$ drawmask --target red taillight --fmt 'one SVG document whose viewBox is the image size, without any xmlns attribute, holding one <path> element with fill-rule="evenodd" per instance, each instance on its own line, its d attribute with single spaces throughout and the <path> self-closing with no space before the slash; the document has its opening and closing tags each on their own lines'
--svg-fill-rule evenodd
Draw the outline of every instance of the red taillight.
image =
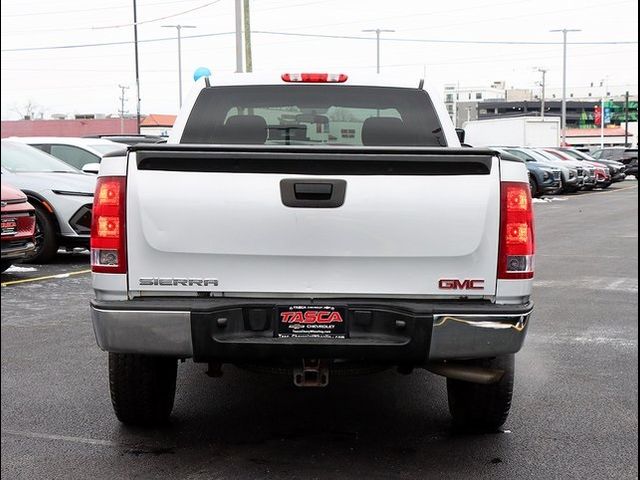
<svg viewBox="0 0 640 480">
<path fill-rule="evenodd" d="M 100 177 L 97 181 L 92 212 L 91 249 L 92 271 L 99 273 L 126 273 L 126 240 L 125 217 L 126 177 Z"/>
<path fill-rule="evenodd" d="M 286 73 L 281 76 L 283 81 L 288 82 L 315 83 L 343 83 L 348 80 L 348 76 L 345 74 L 317 73 Z"/>
<path fill-rule="evenodd" d="M 501 215 L 500 240 L 498 266 L 498 279 L 529 279 L 534 277 L 534 262 L 535 246 L 533 209 L 530 188 L 527 183 L 513 182 L 502 182 L 501 187 Z"/>
</svg>

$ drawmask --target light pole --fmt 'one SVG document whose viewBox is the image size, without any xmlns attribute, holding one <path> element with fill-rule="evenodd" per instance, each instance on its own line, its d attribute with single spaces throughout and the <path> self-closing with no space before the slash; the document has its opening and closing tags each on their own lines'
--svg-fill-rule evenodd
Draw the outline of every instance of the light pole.
<svg viewBox="0 0 640 480">
<path fill-rule="evenodd" d="M 562 138 L 562 146 L 566 146 L 566 129 L 567 111 L 566 113 L 567 105 L 567 39 L 568 33 L 575 32 L 579 32 L 582 30 L 576 29 L 559 29 L 555 30 L 551 30 L 552 33 L 563 33 L 563 76 L 562 99 Z"/>
<path fill-rule="evenodd" d="M 179 95 L 179 106 L 182 107 L 182 72 L 181 49 L 181 30 L 184 28 L 191 29 L 196 28 L 196 26 L 190 25 L 182 25 L 178 24 L 176 25 L 163 25 L 162 28 L 176 28 L 177 32 L 178 48 L 178 73 Z"/>
<path fill-rule="evenodd" d="M 548 70 L 544 68 L 537 68 L 538 72 L 542 73 L 542 78 L 541 85 L 542 89 L 541 96 L 541 117 L 544 121 L 545 116 L 546 96 L 546 74 Z"/>
<path fill-rule="evenodd" d="M 381 33 L 390 33 L 395 32 L 395 30 L 389 29 L 382 29 L 376 28 L 378 29 L 370 29 L 362 30 L 362 32 L 369 33 L 375 32 L 376 34 L 377 48 L 377 70 L 376 70 L 379 75 L 380 71 L 380 41 Z"/>
<path fill-rule="evenodd" d="M 125 96 L 125 90 L 129 90 L 129 86 L 125 86 L 119 84 L 118 87 L 121 91 L 120 101 L 121 103 L 121 107 L 119 112 L 120 114 L 120 133 L 124 135 L 124 127 L 125 103 L 127 100 Z"/>
</svg>

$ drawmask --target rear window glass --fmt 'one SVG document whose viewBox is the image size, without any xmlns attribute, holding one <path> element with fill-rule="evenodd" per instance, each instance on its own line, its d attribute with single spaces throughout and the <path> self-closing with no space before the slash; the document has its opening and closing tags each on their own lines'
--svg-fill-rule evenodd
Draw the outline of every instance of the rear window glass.
<svg viewBox="0 0 640 480">
<path fill-rule="evenodd" d="M 284 85 L 280 86 L 243 86 L 206 88 L 199 95 L 184 129 L 181 143 L 272 145 L 365 146 L 447 146 L 437 114 L 426 92 L 416 89 L 322 85 Z"/>
</svg>

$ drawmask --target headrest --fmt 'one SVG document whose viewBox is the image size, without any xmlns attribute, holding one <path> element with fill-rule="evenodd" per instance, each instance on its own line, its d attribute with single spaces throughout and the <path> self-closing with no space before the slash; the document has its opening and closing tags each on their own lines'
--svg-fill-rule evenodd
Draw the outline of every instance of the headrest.
<svg viewBox="0 0 640 480">
<path fill-rule="evenodd" d="M 410 133 L 401 119 L 394 117 L 372 117 L 365 120 L 362 129 L 362 142 L 364 146 L 401 146 L 414 144 L 413 137 Z"/>
<path fill-rule="evenodd" d="M 255 115 L 236 115 L 228 118 L 225 123 L 216 133 L 216 141 L 223 144 L 263 144 L 266 142 L 268 133 L 267 124 L 263 117 Z"/>
</svg>

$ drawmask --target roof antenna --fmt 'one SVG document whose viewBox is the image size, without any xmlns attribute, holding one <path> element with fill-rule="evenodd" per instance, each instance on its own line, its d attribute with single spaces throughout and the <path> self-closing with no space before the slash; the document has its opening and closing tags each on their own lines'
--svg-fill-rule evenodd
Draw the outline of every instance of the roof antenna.
<svg viewBox="0 0 640 480">
<path fill-rule="evenodd" d="M 422 79 L 420 79 L 419 85 L 418 89 L 421 90 L 423 89 L 425 81 L 423 77 Z"/>
</svg>

